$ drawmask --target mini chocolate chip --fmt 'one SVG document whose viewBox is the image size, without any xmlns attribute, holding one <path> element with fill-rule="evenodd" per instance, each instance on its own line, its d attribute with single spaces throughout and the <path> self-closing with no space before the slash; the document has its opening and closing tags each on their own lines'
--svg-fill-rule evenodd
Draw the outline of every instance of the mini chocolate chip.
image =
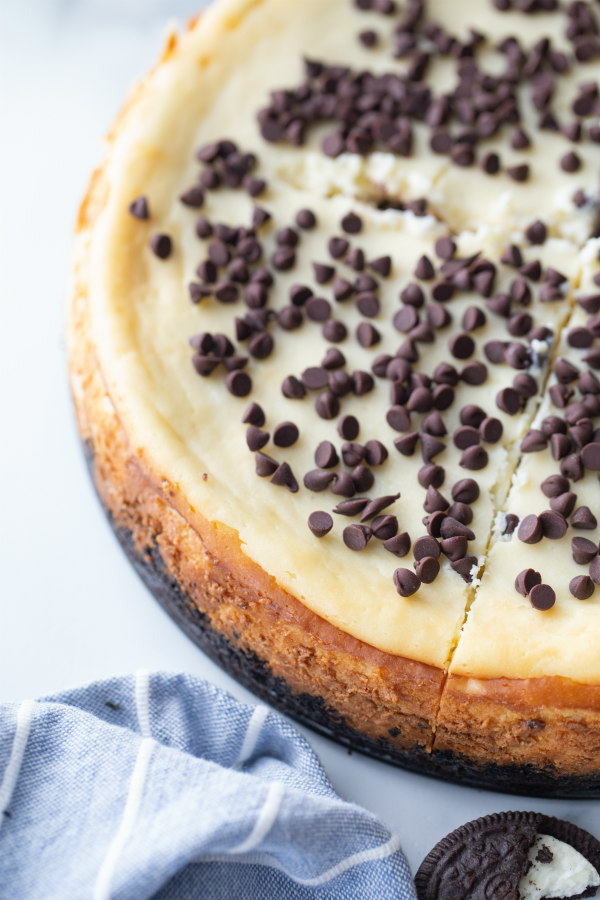
<svg viewBox="0 0 600 900">
<path fill-rule="evenodd" d="M 486 417 L 485 411 L 477 405 L 469 404 L 462 408 L 459 415 L 460 421 L 462 425 L 478 428 L 481 423 Z"/>
<path fill-rule="evenodd" d="M 543 534 L 541 524 L 538 518 L 535 514 L 529 514 L 523 518 L 519 526 L 517 534 L 519 539 L 525 543 L 531 544 L 539 542 L 542 538 Z"/>
<path fill-rule="evenodd" d="M 504 388 L 497 393 L 496 398 L 496 404 L 498 408 L 510 415 L 514 415 L 521 409 L 521 400 L 518 393 L 512 388 Z"/>
<path fill-rule="evenodd" d="M 441 540 L 441 550 L 451 562 L 456 561 L 465 557 L 468 551 L 468 542 L 464 536 L 455 536 Z"/>
<path fill-rule="evenodd" d="M 590 598 L 594 592 L 595 586 L 591 577 L 582 575 L 574 577 L 569 583 L 569 590 L 574 597 L 581 600 L 585 600 Z"/>
<path fill-rule="evenodd" d="M 353 390 L 353 381 L 351 375 L 343 370 L 339 369 L 330 372 L 329 374 L 328 381 L 329 387 L 332 393 L 339 397 L 345 396 Z"/>
<path fill-rule="evenodd" d="M 368 264 L 370 268 L 378 274 L 385 278 L 389 276 L 391 271 L 392 261 L 390 255 L 384 255 L 371 260 Z"/>
<path fill-rule="evenodd" d="M 273 484 L 286 487 L 290 492 L 295 493 L 300 489 L 291 468 L 287 462 L 282 462 L 277 468 L 269 480 Z"/>
<path fill-rule="evenodd" d="M 463 523 L 448 514 L 441 523 L 440 533 L 443 538 L 457 537 L 455 536 L 465 537 L 467 541 L 473 540 L 475 536 L 473 531 Z"/>
<path fill-rule="evenodd" d="M 350 474 L 356 491 L 364 492 L 370 490 L 374 483 L 374 476 L 371 470 L 365 465 L 359 464 L 353 468 Z"/>
<path fill-rule="evenodd" d="M 270 437 L 269 433 L 254 425 L 249 425 L 246 431 L 246 440 L 248 448 L 252 451 L 256 451 L 259 450 L 268 443 Z"/>
<path fill-rule="evenodd" d="M 377 466 L 382 464 L 388 458 L 388 452 L 385 446 L 378 440 L 368 440 L 365 445 L 365 458 L 367 463 L 372 466 Z"/>
<path fill-rule="evenodd" d="M 414 389 L 410 395 L 407 404 L 407 409 L 411 412 L 428 412 L 432 409 L 433 403 L 433 395 L 430 389 L 422 386 Z"/>
<path fill-rule="evenodd" d="M 364 550 L 372 534 L 371 530 L 368 526 L 356 524 L 347 525 L 343 530 L 343 540 L 345 545 L 350 549 L 354 551 L 360 551 Z"/>
<path fill-rule="evenodd" d="M 533 586 L 530 592 L 529 597 L 531 603 L 534 608 L 541 611 L 546 611 L 555 605 L 556 597 L 554 590 L 548 585 L 542 583 Z"/>
<path fill-rule="evenodd" d="M 405 568 L 399 568 L 394 571 L 393 577 L 393 581 L 397 591 L 400 596 L 406 597 L 414 595 L 420 589 L 421 582 L 418 576 L 410 570 Z M 396 538 L 391 540 L 398 540 Z M 386 546 L 387 542 L 383 544 Z"/>
<path fill-rule="evenodd" d="M 264 412 L 258 403 L 252 402 L 246 409 L 242 418 L 242 423 L 254 425 L 260 428 L 264 425 L 266 420 Z"/>
<path fill-rule="evenodd" d="M 578 529 L 585 530 L 594 530 L 597 526 L 597 520 L 595 516 L 587 506 L 581 506 L 576 509 L 571 518 L 571 526 Z"/>
<path fill-rule="evenodd" d="M 345 279 L 340 277 L 335 277 L 333 284 L 333 291 L 334 297 L 337 302 L 342 302 L 351 297 L 355 290 L 354 286 L 350 282 Z"/>
<path fill-rule="evenodd" d="M 374 293 L 367 291 L 357 294 L 356 301 L 356 305 L 359 312 L 366 317 L 373 318 L 379 314 L 380 308 L 380 301 Z"/>
<path fill-rule="evenodd" d="M 488 464 L 488 455 L 486 450 L 480 446 L 470 446 L 463 451 L 459 463 L 460 466 L 471 470 L 481 470 Z"/>
<path fill-rule="evenodd" d="M 273 350 L 274 344 L 274 340 L 272 336 L 266 332 L 262 332 L 255 335 L 251 338 L 248 347 L 248 351 L 255 359 L 265 359 L 270 355 Z"/>
<path fill-rule="evenodd" d="M 439 574 L 440 566 L 438 559 L 431 557 L 425 557 L 415 562 L 415 570 L 422 583 L 428 584 L 433 582 Z"/>
<path fill-rule="evenodd" d="M 277 248 L 271 257 L 271 262 L 274 268 L 279 271 L 288 271 L 296 264 L 296 257 L 294 249 L 291 247 L 283 245 Z"/>
<path fill-rule="evenodd" d="M 526 229 L 525 233 L 529 242 L 534 245 L 540 245 L 546 242 L 547 236 L 547 227 L 545 223 L 538 219 L 529 225 Z"/>
<path fill-rule="evenodd" d="M 418 432 L 410 432 L 394 440 L 394 445 L 396 448 L 402 455 L 409 456 L 413 455 L 414 453 L 419 436 Z"/>
<path fill-rule="evenodd" d="M 345 263 L 356 271 L 361 272 L 365 266 L 365 258 L 364 251 L 359 248 L 355 248 L 349 252 L 345 259 Z M 369 284 L 371 280 L 370 276 L 363 276 L 369 280 Z"/>
<path fill-rule="evenodd" d="M 345 366 L 346 360 L 342 352 L 336 348 L 328 348 L 321 363 L 322 367 L 329 370 L 333 370 Z"/>
<path fill-rule="evenodd" d="M 319 285 L 325 284 L 332 279 L 335 272 L 334 267 L 323 263 L 314 262 L 312 263 L 315 279 Z"/>
<path fill-rule="evenodd" d="M 483 326 L 486 322 L 486 318 L 485 314 L 481 308 L 477 306 L 469 306 L 463 315 L 462 326 L 466 331 L 472 331 Z"/>
<path fill-rule="evenodd" d="M 463 450 L 471 446 L 474 446 L 480 444 L 481 436 L 477 428 L 470 426 L 461 426 L 453 432 L 453 444 L 459 449 Z"/>
<path fill-rule="evenodd" d="M 442 303 L 449 301 L 453 297 L 455 290 L 454 285 L 448 281 L 436 281 L 431 288 L 431 295 L 437 302 Z"/>
<path fill-rule="evenodd" d="M 353 212 L 348 212 L 342 219 L 340 223 L 343 231 L 349 234 L 358 234 L 362 229 L 362 220 L 358 215 Z"/>
<path fill-rule="evenodd" d="M 573 492 L 566 492 L 550 500 L 550 505 L 551 509 L 566 517 L 570 516 L 573 510 L 577 497 Z"/>
<path fill-rule="evenodd" d="M 426 312 L 427 320 L 430 326 L 435 329 L 440 329 L 445 327 L 451 323 L 451 316 L 448 310 L 442 305 L 438 303 L 432 303 L 428 305 Z"/>
<path fill-rule="evenodd" d="M 306 393 L 306 388 L 299 379 L 292 375 L 286 377 L 282 383 L 282 394 L 289 399 L 301 399 L 305 397 Z"/>
<path fill-rule="evenodd" d="M 473 503 L 479 498 L 480 490 L 478 483 L 472 479 L 461 479 L 452 487 L 452 497 L 454 501 L 464 503 Z"/>
<path fill-rule="evenodd" d="M 568 527 L 565 518 L 559 513 L 553 510 L 546 510 L 539 515 L 538 520 L 542 528 L 542 533 L 544 537 L 553 540 L 561 539 L 566 533 Z"/>
<path fill-rule="evenodd" d="M 435 488 L 431 484 L 427 489 L 425 501 L 423 503 L 423 507 L 427 513 L 443 510 L 448 510 L 449 504 L 445 497 Z"/>
<path fill-rule="evenodd" d="M 376 328 L 371 323 L 361 322 L 358 326 L 356 332 L 356 336 L 359 344 L 365 348 L 373 346 L 379 342 L 381 338 L 380 334 Z"/>
<path fill-rule="evenodd" d="M 319 492 L 325 490 L 331 484 L 335 477 L 335 473 L 321 469 L 314 469 L 306 473 L 303 480 L 304 486 L 308 489 L 314 492 Z"/>
<path fill-rule="evenodd" d="M 338 343 L 343 341 L 347 336 L 347 328 L 342 322 L 333 319 L 329 319 L 323 324 L 322 333 L 324 338 L 333 343 Z"/>
<path fill-rule="evenodd" d="M 414 275 L 421 280 L 432 280 L 435 276 L 435 270 L 431 262 L 427 256 L 423 255 L 418 261 L 414 271 Z"/>
<path fill-rule="evenodd" d="M 448 343 L 450 351 L 455 358 L 462 359 L 466 359 L 473 354 L 475 347 L 475 343 L 469 334 L 465 333 L 453 335 L 450 339 Z"/>
<path fill-rule="evenodd" d="M 334 418 L 338 415 L 340 406 L 339 400 L 334 394 L 329 391 L 323 391 L 318 397 L 316 401 L 315 408 L 320 417 L 327 420 Z"/>
<path fill-rule="evenodd" d="M 451 562 L 451 568 L 461 576 L 465 582 L 470 583 L 472 582 L 474 575 L 478 568 L 478 561 L 476 557 L 472 556 L 468 556 L 461 559 Z"/>
<path fill-rule="evenodd" d="M 589 570 L 589 574 L 592 580 L 596 584 L 600 584 L 600 556 L 596 556 L 590 564 Z"/>
<path fill-rule="evenodd" d="M 479 424 L 479 431 L 483 440 L 487 443 L 495 443 L 499 441 L 503 433 L 503 426 L 499 419 L 492 417 L 487 417 Z"/>
<path fill-rule="evenodd" d="M 286 421 L 277 425 L 273 431 L 273 441 L 276 446 L 281 447 L 290 447 L 298 440 L 299 434 L 299 428 L 292 422 Z"/>
<path fill-rule="evenodd" d="M 425 432 L 421 434 L 421 451 L 424 462 L 429 462 L 446 448 L 446 444 L 434 436 Z"/>
<path fill-rule="evenodd" d="M 523 438 L 521 442 L 521 450 L 523 453 L 536 452 L 543 450 L 547 447 L 547 439 L 545 434 L 541 430 L 535 429 L 530 429 Z M 563 436 L 556 435 L 552 437 L 565 437 Z"/>
<path fill-rule="evenodd" d="M 323 322 L 329 318 L 331 314 L 331 307 L 329 302 L 324 298 L 312 296 L 306 301 L 305 308 L 308 318 L 312 320 L 312 321 Z"/>
<path fill-rule="evenodd" d="M 528 164 L 519 164 L 513 166 L 507 167 L 506 172 L 515 182 L 524 182 L 528 180 L 530 172 L 530 168 Z"/>
<path fill-rule="evenodd" d="M 353 388 L 353 393 L 357 396 L 361 396 L 371 391 L 374 387 L 374 379 L 369 373 L 358 370 L 352 374 Z"/>
<path fill-rule="evenodd" d="M 311 531 L 315 536 L 320 538 L 323 537 L 331 531 L 333 524 L 333 520 L 330 514 L 324 511 L 313 511 L 308 518 L 308 525 Z"/>
<path fill-rule="evenodd" d="M 505 515 L 503 535 L 512 535 L 514 532 L 519 522 L 519 517 L 511 513 Z"/>
<path fill-rule="evenodd" d="M 569 490 L 569 480 L 565 477 L 558 475 L 550 475 L 541 484 L 541 489 L 545 496 L 550 497 L 556 497 Z"/>
<path fill-rule="evenodd" d="M 529 568 L 521 571 L 515 580 L 515 589 L 524 596 L 527 596 L 535 585 L 541 584 L 542 579 L 540 573 L 531 568 Z"/>
<path fill-rule="evenodd" d="M 228 373 L 225 379 L 225 383 L 228 390 L 231 394 L 237 397 L 243 397 L 248 395 L 252 388 L 252 382 L 251 377 L 245 372 L 237 369 Z"/>
<path fill-rule="evenodd" d="M 195 282 L 190 282 L 188 286 L 191 301 L 196 304 L 212 294 L 212 289 L 205 285 L 199 284 Z"/>
<path fill-rule="evenodd" d="M 269 477 L 275 472 L 278 467 L 278 463 L 268 455 L 261 452 L 262 451 L 256 451 L 255 456 L 256 474 L 262 477 Z"/>
<path fill-rule="evenodd" d="M 302 324 L 303 320 L 303 315 L 300 309 L 294 306 L 288 306 L 280 310 L 277 315 L 277 319 L 280 326 L 285 330 L 289 331 L 294 330 Z"/>
<path fill-rule="evenodd" d="M 363 510 L 360 520 L 362 522 L 366 521 L 376 515 L 396 501 L 401 494 L 397 493 L 392 495 L 386 495 L 370 500 Z"/>
<path fill-rule="evenodd" d="M 573 560 L 578 564 L 587 564 L 598 555 L 598 548 L 597 544 L 586 538 L 576 537 L 571 539 L 571 545 Z"/>
<path fill-rule="evenodd" d="M 442 259 L 447 260 L 452 258 L 456 251 L 456 243 L 449 237 L 443 237 L 436 240 L 435 245 L 435 251 L 437 256 Z"/>
<path fill-rule="evenodd" d="M 393 317 L 393 324 L 395 329 L 402 333 L 407 333 L 417 325 L 419 321 L 419 315 L 415 308 L 408 305 L 401 308 Z"/>
<path fill-rule="evenodd" d="M 301 380 L 304 386 L 312 390 L 318 390 L 322 389 L 328 385 L 329 378 L 329 374 L 328 370 L 321 366 L 312 366 L 305 369 L 301 376 Z"/>
<path fill-rule="evenodd" d="M 332 468 L 339 463 L 339 458 L 335 446 L 329 441 L 321 441 L 316 449 L 314 457 L 316 465 L 324 469 Z"/>
<path fill-rule="evenodd" d="M 195 227 L 196 233 L 199 238 L 205 239 L 213 235 L 213 226 L 207 218 L 203 216 L 199 216 L 196 220 Z"/>
<path fill-rule="evenodd" d="M 592 442 L 583 447 L 581 454 L 581 459 L 586 469 L 594 471 L 600 471 L 600 443 Z"/>
<path fill-rule="evenodd" d="M 440 555 L 441 550 L 438 541 L 428 535 L 417 539 L 413 544 L 413 554 L 416 561 L 420 560 L 427 557 L 431 557 L 437 559 Z"/>
<path fill-rule="evenodd" d="M 129 213 L 135 218 L 139 220 L 146 220 L 150 218 L 149 205 L 146 196 L 139 196 L 132 201 L 129 206 Z"/>
<path fill-rule="evenodd" d="M 570 173 L 578 171 L 581 167 L 581 158 L 574 151 L 570 151 L 561 157 L 560 162 L 560 168 L 564 171 Z"/>
<path fill-rule="evenodd" d="M 369 501 L 367 497 L 354 497 L 349 499 L 344 500 L 337 504 L 333 511 L 336 514 L 355 517 L 365 508 Z"/>
<path fill-rule="evenodd" d="M 313 211 L 309 209 L 300 209 L 296 215 L 295 220 L 297 225 L 304 230 L 310 230 L 316 226 L 317 222 L 316 217 Z"/>
<path fill-rule="evenodd" d="M 168 234 L 155 233 L 150 237 L 149 245 L 152 251 L 159 259 L 164 260 L 170 256 L 172 251 L 172 240 Z"/>
<path fill-rule="evenodd" d="M 385 541 L 397 535 L 398 528 L 398 521 L 396 516 L 390 515 L 381 515 L 375 517 L 371 523 L 372 535 L 379 540 Z"/>
<path fill-rule="evenodd" d="M 444 468 L 433 463 L 428 463 L 418 470 L 417 478 L 422 487 L 426 488 L 432 485 L 438 489 L 443 484 L 445 477 L 445 472 Z"/>
<path fill-rule="evenodd" d="M 351 441 L 355 440 L 359 433 L 360 428 L 358 420 L 353 415 L 344 415 L 339 421 L 337 427 L 338 432 L 343 439 Z"/>
</svg>

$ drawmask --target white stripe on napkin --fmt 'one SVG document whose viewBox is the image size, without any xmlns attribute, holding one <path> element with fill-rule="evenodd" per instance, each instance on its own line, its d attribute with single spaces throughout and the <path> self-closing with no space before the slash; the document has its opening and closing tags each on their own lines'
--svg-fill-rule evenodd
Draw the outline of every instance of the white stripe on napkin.
<svg viewBox="0 0 600 900">
<path fill-rule="evenodd" d="M 262 842 L 271 829 L 277 817 L 285 791 L 285 785 L 281 782 L 275 781 L 270 785 L 266 800 L 258 816 L 252 831 L 242 843 L 232 849 L 230 853 L 246 853 L 252 850 Z"/>
<path fill-rule="evenodd" d="M 109 900 L 112 882 L 117 863 L 120 855 L 133 830 L 141 802 L 145 780 L 152 752 L 157 745 L 152 738 L 144 738 L 140 743 L 129 787 L 128 794 L 121 822 L 98 872 L 93 893 L 93 900 Z"/>
<path fill-rule="evenodd" d="M 386 843 L 371 849 L 358 852 L 346 858 L 317 876 L 305 878 L 296 875 L 290 872 L 274 857 L 267 853 L 258 852 L 248 853 L 242 857 L 234 859 L 236 863 L 268 866 L 281 872 L 297 884 L 308 886 L 318 886 L 330 881 L 351 868 L 366 863 L 385 859 L 401 850 L 400 839 L 396 836 L 392 836 Z M 198 863 L 213 862 L 232 863 L 231 857 L 226 854 L 208 854 L 197 857 L 194 861 Z"/>
<path fill-rule="evenodd" d="M 151 737 L 151 732 L 149 716 L 149 672 L 146 670 L 138 670 L 135 674 L 135 698 L 138 723 L 140 732 L 143 738 L 147 738 Z"/>
<path fill-rule="evenodd" d="M 249 721 L 245 736 L 237 759 L 232 768 L 240 768 L 251 756 L 256 746 L 259 737 L 270 710 L 263 704 L 256 706 Z"/>
<path fill-rule="evenodd" d="M 5 818 L 2 814 L 9 804 L 20 772 L 31 727 L 36 702 L 32 700 L 25 700 L 20 704 L 17 715 L 17 723 L 10 756 L 0 787 L 0 828 Z"/>
</svg>

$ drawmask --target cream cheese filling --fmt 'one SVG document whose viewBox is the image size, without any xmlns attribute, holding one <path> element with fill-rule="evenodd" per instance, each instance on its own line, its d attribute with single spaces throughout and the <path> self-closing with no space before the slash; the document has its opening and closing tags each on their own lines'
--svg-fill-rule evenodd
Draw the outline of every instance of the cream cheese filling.
<svg viewBox="0 0 600 900">
<path fill-rule="evenodd" d="M 246 553 L 317 614 L 346 632 L 382 650 L 443 667 L 450 656 L 473 591 L 445 562 L 438 578 L 410 598 L 399 597 L 391 581 L 395 567 L 412 564 L 412 555 L 399 561 L 372 539 L 364 552 L 352 554 L 340 538 L 346 521 L 337 516 L 333 531 L 319 542 L 305 524 L 313 509 L 330 509 L 338 498 L 302 489 L 293 495 L 256 477 L 240 420 L 249 399 L 264 405 L 269 431 L 279 422 L 292 419 L 300 428 L 300 442 L 282 454 L 269 444 L 264 450 L 289 462 L 298 478 L 314 466 L 313 450 L 321 439 L 341 443 L 334 424 L 315 415 L 312 400 L 292 401 L 281 396 L 282 379 L 320 362 L 328 346 L 317 323 L 305 322 L 300 333 L 277 331 L 275 352 L 266 361 L 248 366 L 255 385 L 248 401 L 230 397 L 219 377 L 200 379 L 191 365 L 188 337 L 202 331 L 231 333 L 232 310 L 210 299 L 194 307 L 186 290 L 207 247 L 194 235 L 194 213 L 175 199 L 198 177 L 194 149 L 228 135 L 257 156 L 269 188 L 258 202 L 270 211 L 278 227 L 292 225 L 295 212 L 306 205 L 315 210 L 320 227 L 302 235 L 296 268 L 278 275 L 273 307 L 285 306 L 292 283 L 308 284 L 331 300 L 330 287 L 315 285 L 311 262 L 329 262 L 326 237 L 340 232 L 339 220 L 352 208 L 363 218 L 364 229 L 352 242 L 363 248 L 368 259 L 390 253 L 394 263 L 391 277 L 381 283 L 382 312 L 373 324 L 389 319 L 420 255 L 434 256 L 434 239 L 447 231 L 438 221 L 392 210 L 378 211 L 363 201 L 383 184 L 409 196 L 430 194 L 433 208 L 456 230 L 459 256 L 481 251 L 495 261 L 520 226 L 535 216 L 547 219 L 554 237 L 528 255 L 565 272 L 569 280 L 565 302 L 530 306 L 536 323 L 562 329 L 581 267 L 574 246 L 590 228 L 590 210 L 575 211 L 569 198 L 572 187 L 596 188 L 595 168 L 587 161 L 575 180 L 556 167 L 559 136 L 550 136 L 551 153 L 535 159 L 535 177 L 524 187 L 502 175 L 490 180 L 473 170 L 466 175 L 426 149 L 424 135 L 416 134 L 420 154 L 406 161 L 375 153 L 365 160 L 324 160 L 311 139 L 307 151 L 261 141 L 254 116 L 270 90 L 299 81 L 302 55 L 343 62 L 351 45 L 353 66 L 385 71 L 401 65 L 382 52 L 374 54 L 356 42 L 356 33 L 370 21 L 345 0 L 307 0 L 293 6 L 283 0 L 228 0 L 213 7 L 146 82 L 118 129 L 105 171 L 106 203 L 91 236 L 89 281 L 93 331 L 105 380 L 134 448 L 157 475 L 175 484 L 206 518 L 234 527 Z M 485 553 L 492 522 L 509 486 L 518 457 L 518 443 L 535 413 L 535 399 L 522 415 L 511 417 L 497 409 L 494 398 L 517 374 L 508 365 L 489 365 L 486 384 L 475 389 L 460 383 L 454 405 L 443 415 L 451 436 L 463 404 L 478 403 L 505 426 L 502 442 L 487 446 L 489 465 L 479 473 L 464 471 L 449 436 L 447 449 L 436 459 L 447 471 L 442 494 L 461 478 L 476 477 L 482 494 L 473 506 L 475 538 L 468 551 L 479 558 Z M 369 399 L 344 397 L 341 412 L 356 415 L 362 427 L 358 440 L 383 439 L 391 455 L 377 470 L 372 496 L 400 492 L 400 498 L 391 510 L 413 539 L 426 533 L 420 523 L 425 492 L 416 479 L 423 459 L 398 455 L 391 444 L 397 435 L 385 424 L 390 385 L 378 382 Z M 202 214 L 230 225 L 250 224 L 252 203 L 243 193 L 224 189 L 207 195 Z M 394 353 L 403 336 L 386 332 L 377 348 L 363 349 L 351 337 L 339 345 L 351 370 L 369 370 L 377 353 Z M 444 334 L 435 343 L 420 345 L 419 370 L 432 373 L 439 361 L 450 359 Z M 169 232 L 176 249 L 166 262 L 154 258 L 146 245 L 153 231 Z M 489 314 L 485 329 L 475 334 L 479 359 L 484 341 L 508 338 L 502 323 Z M 147 224 L 132 220 L 126 209 L 138 194 L 148 195 L 152 220 Z M 456 325 L 477 296 L 457 293 L 448 306 Z M 352 304 L 334 306 L 352 336 L 360 318 Z M 562 673 L 576 677 L 578 650 L 555 663 Z M 499 265 L 498 291 L 509 286 L 515 271 Z M 275 246 L 274 225 L 263 231 L 267 258 Z M 511 15 L 502 18 L 500 35 L 523 23 Z M 469 22 L 468 4 L 457 5 L 457 21 Z M 504 665 L 503 645 L 489 659 Z M 447 14 L 442 1 L 432 4 L 439 18 Z M 500 28 L 500 18 L 489 8 L 491 26 Z M 542 653 L 544 669 L 552 668 L 552 656 Z M 349 269 L 336 263 L 339 274 L 349 277 Z M 469 177 L 468 191 L 456 179 Z M 509 633 L 514 621 L 499 624 Z"/>
</svg>

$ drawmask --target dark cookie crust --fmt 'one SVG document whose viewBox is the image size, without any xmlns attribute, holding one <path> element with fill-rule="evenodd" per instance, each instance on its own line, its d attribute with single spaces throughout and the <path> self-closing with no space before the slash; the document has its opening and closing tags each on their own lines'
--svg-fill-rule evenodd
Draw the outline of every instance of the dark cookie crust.
<svg viewBox="0 0 600 900">
<path fill-rule="evenodd" d="M 284 679 L 274 676 L 265 662 L 252 652 L 232 645 L 222 634 L 211 626 L 209 617 L 198 609 L 175 578 L 168 572 L 156 543 L 148 544 L 142 553 L 137 549 L 131 532 L 116 523 L 109 511 L 105 509 L 112 527 L 123 549 L 144 582 L 164 609 L 179 626 L 205 653 L 234 678 L 262 699 L 299 722 L 349 748 L 420 774 L 495 791 L 538 796 L 587 799 L 600 797 L 600 784 L 598 780 L 584 776 L 557 776 L 551 768 L 542 769 L 531 766 L 499 766 L 495 764 L 476 766 L 472 762 L 449 751 L 427 752 L 418 748 L 405 752 L 382 740 L 373 739 L 349 727 L 340 713 L 326 704 L 322 698 L 308 693 L 293 693 Z M 94 453 L 88 442 L 84 442 L 84 451 L 94 481 Z"/>
</svg>

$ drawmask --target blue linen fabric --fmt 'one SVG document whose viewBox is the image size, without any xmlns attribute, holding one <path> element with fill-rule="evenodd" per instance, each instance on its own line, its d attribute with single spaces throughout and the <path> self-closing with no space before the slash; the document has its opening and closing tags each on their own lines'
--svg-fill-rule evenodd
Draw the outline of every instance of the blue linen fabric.
<svg viewBox="0 0 600 900">
<path fill-rule="evenodd" d="M 310 746 L 286 720 L 265 706 L 250 707 L 206 682 L 189 675 L 139 672 L 134 676 L 114 678 L 40 700 L 0 704 L 0 897 L 4 900 L 81 900 L 144 900 L 192 900 L 416 900 L 414 885 L 398 840 L 373 815 L 338 798 Z"/>
</svg>

